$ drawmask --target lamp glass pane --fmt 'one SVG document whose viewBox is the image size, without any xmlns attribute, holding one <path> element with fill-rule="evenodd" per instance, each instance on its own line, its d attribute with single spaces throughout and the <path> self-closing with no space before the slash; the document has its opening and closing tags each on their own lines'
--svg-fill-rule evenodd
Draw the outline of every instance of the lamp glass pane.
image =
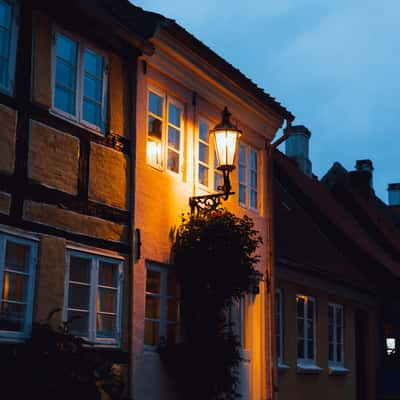
<svg viewBox="0 0 400 400">
<path fill-rule="evenodd" d="M 224 130 L 218 131 L 218 130 L 214 132 L 215 140 L 215 144 L 217 152 L 218 162 L 218 166 L 225 165 L 233 165 L 236 147 L 237 135 L 237 131 L 230 131 Z"/>
</svg>

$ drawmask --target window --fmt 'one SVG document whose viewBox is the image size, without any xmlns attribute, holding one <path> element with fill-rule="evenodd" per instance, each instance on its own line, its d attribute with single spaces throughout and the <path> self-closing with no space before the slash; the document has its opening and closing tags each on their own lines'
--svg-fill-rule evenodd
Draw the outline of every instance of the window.
<svg viewBox="0 0 400 400">
<path fill-rule="evenodd" d="M 105 57 L 82 42 L 75 40 L 68 36 L 56 31 L 55 36 L 54 67 L 54 91 L 53 104 L 55 109 L 70 118 L 97 130 L 105 132 L 106 118 L 106 90 L 107 84 L 106 80 L 107 70 Z"/>
<path fill-rule="evenodd" d="M 214 191 L 217 191 L 219 186 L 223 186 L 223 176 L 221 171 L 217 170 L 218 163 L 216 153 L 214 148 L 214 144 L 210 139 L 209 133 L 210 129 L 210 124 L 204 119 L 200 117 L 199 122 L 198 151 L 198 183 L 208 188 L 213 188 Z"/>
<path fill-rule="evenodd" d="M 329 345 L 329 365 L 343 365 L 343 306 L 338 304 L 328 304 L 328 319 L 329 323 L 328 330 L 329 339 L 328 337 Z"/>
<path fill-rule="evenodd" d="M 396 338 L 392 338 L 388 337 L 385 339 L 386 345 L 386 355 L 391 357 L 396 355 Z"/>
<path fill-rule="evenodd" d="M 283 326 L 282 303 L 282 293 L 280 289 L 277 289 L 275 295 L 276 317 L 276 332 L 277 348 L 277 352 L 278 362 L 280 365 L 283 361 Z"/>
<path fill-rule="evenodd" d="M 16 27 L 16 9 L 15 2 L 12 1 L 0 0 L 0 90 L 8 94 L 12 94 L 13 90 L 15 61 L 17 28 Z"/>
<path fill-rule="evenodd" d="M 178 174 L 181 172 L 182 156 L 183 115 L 183 108 L 180 103 L 162 93 L 151 90 L 148 93 L 148 129 L 147 152 L 147 160 L 149 164 L 158 168 L 163 169 L 164 167 L 168 170 Z"/>
<path fill-rule="evenodd" d="M 123 267 L 122 260 L 74 251 L 67 251 L 67 273 L 64 306 L 64 321 L 70 321 L 70 331 L 74 334 L 83 337 L 92 342 L 117 345 L 120 339 L 122 289 Z"/>
<path fill-rule="evenodd" d="M 315 299 L 308 296 L 298 295 L 296 296 L 297 308 L 297 355 L 298 363 L 314 363 L 315 359 L 315 320 L 316 316 Z"/>
<path fill-rule="evenodd" d="M 31 328 L 33 303 L 35 270 L 36 266 L 37 247 L 35 243 L 21 238 L 0 234 L 0 291 L 1 295 L 0 312 L 0 338 L 22 339 L 28 336 Z"/>
<path fill-rule="evenodd" d="M 144 344 L 152 348 L 163 342 L 172 343 L 176 343 L 178 339 L 179 327 L 178 321 L 179 319 L 179 308 L 178 291 L 175 273 L 165 268 L 152 264 L 147 266 L 146 293 L 145 318 L 144 339 Z"/>
<path fill-rule="evenodd" d="M 241 142 L 239 145 L 239 202 L 242 206 L 256 210 L 259 208 L 259 183 L 258 185 L 259 177 L 258 178 L 259 171 L 259 156 L 257 150 Z"/>
</svg>

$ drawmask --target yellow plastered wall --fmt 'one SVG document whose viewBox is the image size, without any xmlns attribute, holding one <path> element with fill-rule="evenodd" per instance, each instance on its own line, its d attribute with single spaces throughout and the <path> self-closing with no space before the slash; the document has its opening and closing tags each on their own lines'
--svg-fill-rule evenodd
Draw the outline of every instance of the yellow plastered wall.
<svg viewBox="0 0 400 400">
<path fill-rule="evenodd" d="M 349 400 L 356 399 L 356 367 L 355 324 L 355 312 L 358 307 L 367 307 L 347 298 L 332 295 L 320 290 L 312 289 L 285 281 L 278 280 L 276 287 L 282 289 L 283 319 L 283 333 L 284 337 L 283 352 L 283 362 L 290 368 L 279 371 L 279 400 L 328 400 L 344 399 Z M 323 369 L 320 374 L 305 375 L 297 372 L 297 346 L 296 297 L 297 293 L 315 297 L 317 309 L 316 328 L 316 365 Z M 328 366 L 328 303 L 335 303 L 344 305 L 344 365 L 349 371 L 346 375 L 338 376 L 329 375 Z M 365 383 L 368 387 L 368 399 L 374 399 L 375 392 L 375 368 L 372 364 L 377 347 L 370 347 L 370 381 Z M 376 338 L 374 327 L 371 332 L 366 334 L 370 335 L 371 344 Z M 374 314 L 373 308 L 368 307 L 372 319 Z"/>
</svg>

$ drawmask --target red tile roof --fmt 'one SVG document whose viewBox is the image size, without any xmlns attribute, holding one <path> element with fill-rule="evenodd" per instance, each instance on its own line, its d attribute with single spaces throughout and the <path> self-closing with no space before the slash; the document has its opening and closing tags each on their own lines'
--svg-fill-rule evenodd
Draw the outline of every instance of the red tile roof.
<svg viewBox="0 0 400 400">
<path fill-rule="evenodd" d="M 380 273 L 388 272 L 400 279 L 400 263 L 395 261 L 390 254 L 373 240 L 358 222 L 335 198 L 324 185 L 315 179 L 308 179 L 291 160 L 277 150 L 274 154 L 274 176 L 286 189 L 301 207 L 303 207 L 316 223 L 323 234 L 333 241 L 340 252 L 344 252 L 351 261 L 360 255 L 360 260 L 368 260 L 368 265 L 378 266 Z M 305 246 L 310 246 L 308 238 L 304 235 L 300 235 L 296 238 Z M 290 221 L 286 221 L 286 228 L 290 230 Z M 280 251 L 284 251 L 283 244 Z"/>
</svg>

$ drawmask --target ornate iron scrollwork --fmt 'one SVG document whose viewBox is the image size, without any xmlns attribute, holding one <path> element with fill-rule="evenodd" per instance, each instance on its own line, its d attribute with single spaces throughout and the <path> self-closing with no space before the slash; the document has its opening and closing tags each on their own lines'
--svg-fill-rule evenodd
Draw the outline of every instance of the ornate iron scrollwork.
<svg viewBox="0 0 400 400">
<path fill-rule="evenodd" d="M 220 208 L 222 201 L 226 199 L 226 193 L 216 193 L 218 194 L 213 194 L 201 196 L 190 197 L 189 202 L 191 213 L 192 214 L 198 215 L 217 211 Z M 233 195 L 235 192 L 229 192 L 228 195 Z"/>
</svg>

